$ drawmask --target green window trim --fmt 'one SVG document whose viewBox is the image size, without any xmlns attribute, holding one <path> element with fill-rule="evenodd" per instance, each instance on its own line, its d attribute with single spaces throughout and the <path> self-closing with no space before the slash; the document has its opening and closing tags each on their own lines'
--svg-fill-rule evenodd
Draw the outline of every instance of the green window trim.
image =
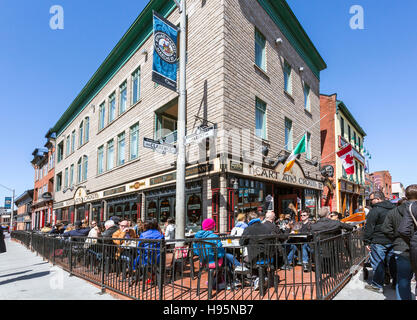
<svg viewBox="0 0 417 320">
<path fill-rule="evenodd" d="M 255 64 L 260 68 L 265 71 L 266 71 L 266 40 L 263 34 L 256 28 L 255 29 Z"/>
<path fill-rule="evenodd" d="M 255 109 L 255 135 L 265 140 L 267 139 L 267 126 L 266 103 L 261 100 L 258 98 L 256 98 Z"/>
</svg>

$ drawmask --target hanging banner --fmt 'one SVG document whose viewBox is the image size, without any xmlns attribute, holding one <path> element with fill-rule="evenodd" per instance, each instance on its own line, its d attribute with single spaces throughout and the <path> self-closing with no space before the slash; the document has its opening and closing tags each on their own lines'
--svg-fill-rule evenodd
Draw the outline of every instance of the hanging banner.
<svg viewBox="0 0 417 320">
<path fill-rule="evenodd" d="M 174 91 L 177 91 L 177 48 L 178 28 L 164 18 L 159 15 L 154 11 L 153 14 L 153 25 L 154 47 L 153 59 L 152 80 L 153 81 L 165 87 Z"/>
<path fill-rule="evenodd" d="M 9 209 L 11 209 L 12 198 L 10 197 L 5 197 L 4 208 Z"/>
</svg>

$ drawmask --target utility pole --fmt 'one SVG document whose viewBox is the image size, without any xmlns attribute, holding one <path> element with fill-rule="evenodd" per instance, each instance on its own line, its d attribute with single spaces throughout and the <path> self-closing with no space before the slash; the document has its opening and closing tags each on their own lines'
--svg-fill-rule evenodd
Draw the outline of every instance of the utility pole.
<svg viewBox="0 0 417 320">
<path fill-rule="evenodd" d="M 186 43 L 186 0 L 181 0 L 180 3 L 176 2 L 181 14 L 180 21 L 180 57 L 179 66 L 180 70 L 179 75 L 179 95 L 178 118 L 178 127 L 177 156 L 176 181 L 176 212 L 175 216 L 176 224 L 176 239 L 185 239 L 185 162 L 186 148 L 185 144 L 186 124 L 186 56 L 187 52 Z M 183 243 L 177 243 L 176 246 L 183 246 Z"/>
</svg>

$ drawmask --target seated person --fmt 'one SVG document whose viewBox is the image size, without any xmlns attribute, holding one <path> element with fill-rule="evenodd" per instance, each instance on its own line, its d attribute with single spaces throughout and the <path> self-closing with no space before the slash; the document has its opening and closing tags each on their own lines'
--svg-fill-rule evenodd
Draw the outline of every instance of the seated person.
<svg viewBox="0 0 417 320">
<path fill-rule="evenodd" d="M 65 238 L 70 237 L 87 237 L 88 233 L 89 233 L 90 229 L 89 227 L 85 228 L 82 228 L 82 223 L 81 221 L 77 221 L 74 223 L 75 229 L 63 233 L 63 237 Z"/>
<path fill-rule="evenodd" d="M 129 222 L 126 220 L 124 220 L 120 222 L 119 226 L 119 230 L 116 231 L 112 234 L 113 242 L 114 243 L 119 246 L 123 245 L 127 245 L 126 246 L 130 244 L 130 240 L 128 239 L 134 239 L 136 238 L 136 234 L 134 230 L 132 230 L 134 229 L 129 227 Z M 120 256 L 123 250 L 121 247 L 118 247 L 116 253 L 116 258 L 117 260 Z M 124 258 L 129 261 L 129 257 L 125 256 L 121 257 Z M 133 245 L 136 245 L 135 241 Z"/>
</svg>

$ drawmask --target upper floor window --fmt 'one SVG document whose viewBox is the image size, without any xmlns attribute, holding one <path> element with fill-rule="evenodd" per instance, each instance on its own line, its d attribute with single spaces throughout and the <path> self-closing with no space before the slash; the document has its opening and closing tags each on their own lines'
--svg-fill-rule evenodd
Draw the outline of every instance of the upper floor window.
<svg viewBox="0 0 417 320">
<path fill-rule="evenodd" d="M 119 133 L 118 138 L 117 163 L 117 165 L 121 165 L 125 163 L 125 134 L 124 132 L 120 134 Z"/>
<path fill-rule="evenodd" d="M 97 170 L 98 174 L 100 174 L 104 172 L 104 146 L 100 146 L 98 149 L 98 163 Z"/>
<path fill-rule="evenodd" d="M 67 157 L 70 153 L 70 136 L 69 134 L 66 138 L 66 153 L 65 153 Z"/>
<path fill-rule="evenodd" d="M 340 117 L 340 122 L 341 132 L 341 136 L 344 137 L 345 133 L 345 127 L 344 118 L 342 117 Z"/>
<path fill-rule="evenodd" d="M 267 139 L 266 120 L 266 103 L 257 98 L 256 97 L 255 117 L 256 121 L 255 135 L 263 139 Z"/>
<path fill-rule="evenodd" d="M 290 119 L 286 118 L 285 119 L 285 149 L 288 151 L 292 151 L 293 147 L 293 135 L 292 126 L 292 122 Z"/>
<path fill-rule="evenodd" d="M 64 184 L 65 189 L 66 188 L 68 187 L 69 179 L 69 172 L 68 168 L 65 168 Z"/>
<path fill-rule="evenodd" d="M 115 93 L 114 93 L 109 96 L 109 117 L 108 121 L 109 123 L 113 121 L 115 119 L 116 113 L 116 98 Z"/>
<path fill-rule="evenodd" d="M 310 87 L 306 84 L 304 84 L 304 106 L 307 111 L 309 111 L 311 110 L 310 101 Z"/>
<path fill-rule="evenodd" d="M 284 63 L 284 89 L 287 93 L 292 94 L 292 79 L 291 74 L 292 72 L 290 64 L 286 61 Z"/>
<path fill-rule="evenodd" d="M 106 160 L 107 166 L 106 170 L 111 170 L 114 166 L 114 141 L 112 138 L 107 144 L 107 162 Z"/>
<path fill-rule="evenodd" d="M 351 133 L 351 128 L 349 124 L 348 127 L 348 140 L 350 144 L 351 142 L 351 138 L 352 140 Z"/>
<path fill-rule="evenodd" d="M 258 31 L 260 30 L 255 29 L 255 64 L 260 68 L 263 70 L 266 70 L 266 57 L 265 50 L 266 42 L 265 37 Z"/>
<path fill-rule="evenodd" d="M 155 139 L 164 139 L 166 143 L 175 143 L 177 140 L 177 125 L 178 105 L 173 103 L 174 104 L 169 104 L 161 108 L 155 112 L 156 118 L 156 128 Z"/>
<path fill-rule="evenodd" d="M 139 141 L 139 123 L 137 123 L 131 127 L 130 128 L 130 160 L 135 159 L 138 157 Z"/>
<path fill-rule="evenodd" d="M 357 138 L 356 133 L 354 130 L 353 135 L 354 144 L 357 146 Z"/>
<path fill-rule="evenodd" d="M 88 164 L 88 157 L 84 155 L 83 158 L 83 168 L 82 181 L 86 181 L 87 180 Z"/>
<path fill-rule="evenodd" d="M 57 174 L 56 179 L 56 190 L 57 192 L 61 190 L 62 186 L 62 172 L 61 172 Z"/>
<path fill-rule="evenodd" d="M 140 68 L 138 68 L 132 75 L 132 104 L 134 104 L 139 101 L 140 97 Z"/>
<path fill-rule="evenodd" d="M 120 87 L 119 108 L 119 115 L 125 112 L 126 111 L 127 103 L 127 82 L 125 81 Z"/>
<path fill-rule="evenodd" d="M 311 135 L 308 131 L 307 133 L 306 140 L 306 157 L 307 159 L 311 159 L 312 158 L 311 149 Z"/>
<path fill-rule="evenodd" d="M 104 102 L 100 105 L 99 110 L 99 130 L 103 129 L 105 125 L 105 104 Z"/>
<path fill-rule="evenodd" d="M 72 154 L 75 150 L 76 138 L 76 134 L 75 130 L 74 130 L 71 135 L 71 152 Z"/>
<path fill-rule="evenodd" d="M 79 158 L 79 159 L 77 163 L 77 184 L 81 182 L 82 180 L 82 158 Z"/>
<path fill-rule="evenodd" d="M 64 143 L 62 140 L 58 145 L 57 150 L 57 160 L 58 164 L 63 158 L 63 155 Z"/>
<path fill-rule="evenodd" d="M 86 117 L 84 120 L 84 127 L 85 125 L 84 134 L 84 143 L 88 142 L 89 140 L 89 117 Z"/>
<path fill-rule="evenodd" d="M 79 127 L 79 146 L 80 148 L 83 144 L 84 130 L 84 123 L 82 120 Z"/>
<path fill-rule="evenodd" d="M 72 186 L 74 185 L 74 164 L 71 164 L 70 168 L 70 172 L 69 185 Z"/>
</svg>

